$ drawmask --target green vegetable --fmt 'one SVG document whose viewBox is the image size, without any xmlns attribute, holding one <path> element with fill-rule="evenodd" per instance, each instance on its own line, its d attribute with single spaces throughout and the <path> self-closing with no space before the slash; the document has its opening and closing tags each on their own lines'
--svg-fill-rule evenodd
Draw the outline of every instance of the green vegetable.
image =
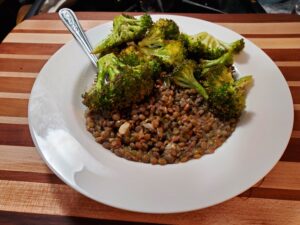
<svg viewBox="0 0 300 225">
<path fill-rule="evenodd" d="M 124 43 L 141 39 L 145 34 L 150 26 L 152 25 L 152 21 L 151 17 L 147 14 L 145 14 L 138 19 L 128 15 L 123 14 L 114 18 L 113 25 L 113 29 L 111 34 L 105 39 L 96 46 L 92 53 L 97 54 L 103 55 L 107 53 L 110 53 L 112 49 L 119 46 Z"/>
<path fill-rule="evenodd" d="M 185 43 L 186 48 L 187 48 L 189 53 L 198 57 L 206 59 L 214 59 L 218 58 L 228 51 L 230 51 L 234 53 L 239 53 L 244 47 L 244 40 L 240 39 L 231 43 L 227 43 L 217 39 L 213 36 L 206 32 L 202 32 L 195 35 L 188 35 L 183 33 L 180 35 L 180 39 Z"/>
<path fill-rule="evenodd" d="M 200 66 L 202 70 L 200 78 L 202 84 L 206 90 L 209 96 L 208 101 L 209 107 L 212 112 L 219 117 L 223 119 L 238 118 L 241 114 L 245 107 L 246 95 L 249 88 L 253 82 L 252 76 L 247 76 L 243 77 L 238 80 L 234 80 L 233 72 L 230 63 L 232 57 L 232 53 L 227 53 L 218 59 L 212 60 L 203 60 Z"/>
<path fill-rule="evenodd" d="M 196 62 L 192 60 L 186 60 L 182 62 L 182 64 L 175 68 L 171 78 L 172 78 L 173 82 L 179 86 L 187 88 L 191 88 L 196 89 L 206 100 L 208 97 L 207 93 L 206 91 L 199 82 L 195 79 L 194 74 L 194 72 L 197 66 Z"/>
<path fill-rule="evenodd" d="M 182 62 L 185 57 L 185 49 L 182 42 L 177 40 L 179 35 L 179 31 L 178 27 L 174 21 L 165 19 L 161 19 L 154 23 L 150 29 L 148 33 L 146 34 L 145 38 L 141 40 L 138 44 L 140 51 L 147 55 L 156 57 L 160 60 L 162 64 L 168 67 L 176 65 L 181 62 Z"/>
<path fill-rule="evenodd" d="M 93 86 L 83 96 L 83 103 L 92 111 L 100 111 L 104 112 L 116 109 L 122 109 L 142 100 L 152 92 L 154 81 L 153 77 L 155 72 L 157 71 L 157 64 L 152 61 L 148 63 L 142 62 L 138 65 L 131 66 L 122 62 L 113 52 L 100 58 L 98 62 L 98 72 L 97 79 Z"/>
</svg>

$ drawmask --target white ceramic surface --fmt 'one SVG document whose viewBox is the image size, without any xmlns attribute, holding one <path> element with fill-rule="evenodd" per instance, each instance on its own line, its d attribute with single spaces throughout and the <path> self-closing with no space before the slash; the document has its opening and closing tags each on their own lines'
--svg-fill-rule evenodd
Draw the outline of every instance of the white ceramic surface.
<svg viewBox="0 0 300 225">
<path fill-rule="evenodd" d="M 293 107 L 291 95 L 287 83 L 278 68 L 264 52 L 245 38 L 245 48 L 241 54 L 237 56 L 235 65 L 241 75 L 253 74 L 255 82 L 247 98 L 247 107 L 236 130 L 230 138 L 213 154 L 181 164 L 162 166 L 132 162 L 118 157 L 95 142 L 90 133 L 85 130 L 84 112 L 85 108 L 81 103 L 81 95 L 91 84 L 94 78 L 94 70 L 89 60 L 74 40 L 70 41 L 51 57 L 38 76 L 33 87 L 29 104 L 29 124 L 32 137 L 37 148 L 44 160 L 54 173 L 66 183 L 81 193 L 97 201 L 115 207 L 134 211 L 154 213 L 165 213 L 189 211 L 214 205 L 229 199 L 241 193 L 256 183 L 268 173 L 280 158 L 286 147 L 291 134 L 293 122 Z M 240 35 L 228 29 L 212 23 L 192 18 L 177 16 L 154 15 L 153 20 L 164 17 L 172 19 L 179 25 L 181 31 L 191 34 L 206 31 L 225 41 L 230 42 L 240 38 Z M 112 23 L 108 23 L 89 30 L 87 34 L 93 45 L 109 33 Z"/>
</svg>

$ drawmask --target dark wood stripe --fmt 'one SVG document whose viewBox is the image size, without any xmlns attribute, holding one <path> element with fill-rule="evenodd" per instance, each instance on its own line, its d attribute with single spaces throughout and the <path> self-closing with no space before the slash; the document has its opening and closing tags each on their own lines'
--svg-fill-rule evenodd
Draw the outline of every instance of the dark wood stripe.
<svg viewBox="0 0 300 225">
<path fill-rule="evenodd" d="M 300 50 L 298 49 L 263 49 L 267 55 L 269 55 L 270 59 L 271 57 L 273 61 L 300 61 Z"/>
<path fill-rule="evenodd" d="M 240 34 L 247 38 L 299 38 L 300 36 L 300 34 L 244 34 L 242 33 Z"/>
<path fill-rule="evenodd" d="M 39 72 L 46 62 L 46 60 L 30 59 L 10 59 L 0 58 L 0 67 L 2 71 L 24 72 Z"/>
<path fill-rule="evenodd" d="M 28 112 L 28 99 L 23 99 L 5 98 L 0 98 L 0 116 L 4 116 L 21 117 L 27 117 Z"/>
<path fill-rule="evenodd" d="M 299 16 L 293 15 L 286 15 L 282 14 L 278 15 L 270 14 L 221 14 L 223 15 L 217 14 L 211 14 L 189 13 L 163 13 L 166 14 L 186 16 L 197 18 L 214 22 L 230 22 L 234 23 L 261 22 L 299 22 L 300 20 Z M 112 20 L 115 16 L 120 15 L 121 12 L 76 12 L 77 17 L 82 20 Z M 37 16 L 31 17 L 32 20 L 59 20 L 58 14 L 42 14 Z M 145 12 L 131 12 L 127 14 L 134 15 L 140 15 Z M 162 14 L 160 13 L 150 13 L 153 14 Z"/>
<path fill-rule="evenodd" d="M 15 54 L 42 55 L 51 55 L 55 53 L 59 48 L 63 46 L 63 44 L 42 44 L 24 43 L 2 43 L 0 46 L 0 52 L 3 54 Z"/>
<path fill-rule="evenodd" d="M 64 182 L 59 179 L 55 174 L 29 172 L 18 171 L 14 171 L 0 170 L 0 180 L 22 181 L 29 182 L 45 183 L 58 184 L 64 184 Z"/>
<path fill-rule="evenodd" d="M 283 66 L 285 67 L 280 66 L 279 68 L 284 76 L 286 80 L 291 81 L 300 81 L 300 67 L 296 66 L 298 67 L 293 67 Z"/>
<path fill-rule="evenodd" d="M 133 222 L 113 220 L 99 219 L 86 218 L 82 217 L 68 216 L 48 215 L 46 214 L 28 213 L 12 212 L 4 211 L 0 211 L 0 224 L 7 225 L 150 225 L 154 223 L 138 222 Z"/>
<path fill-rule="evenodd" d="M 294 113 L 294 130 L 300 130 L 300 111 L 295 110 Z M 300 89 L 300 87 L 297 88 Z M 299 93 L 300 95 L 300 90 Z"/>
<path fill-rule="evenodd" d="M 252 187 L 243 193 L 239 195 L 239 197 L 252 198 L 260 198 L 269 199 L 288 200 L 292 200 L 299 201 L 300 199 L 300 190 L 296 190 L 280 189 L 266 188 Z"/>
<path fill-rule="evenodd" d="M 29 146 L 33 147 L 35 145 L 34 144 L 31 137 L 28 125 L 12 124 L 0 124 L 0 145 L 5 145 L 24 146 Z"/>
<path fill-rule="evenodd" d="M 287 147 L 283 155 L 280 160 L 281 161 L 296 162 L 300 162 L 300 139 L 295 138 L 291 138 Z"/>
<path fill-rule="evenodd" d="M 290 87 L 291 92 L 294 104 L 300 104 L 300 87 Z"/>
<path fill-rule="evenodd" d="M 6 92 L 25 93 L 30 93 L 34 82 L 35 80 L 35 78 L 27 78 L 9 77 L 0 77 L 0 92 Z"/>
</svg>

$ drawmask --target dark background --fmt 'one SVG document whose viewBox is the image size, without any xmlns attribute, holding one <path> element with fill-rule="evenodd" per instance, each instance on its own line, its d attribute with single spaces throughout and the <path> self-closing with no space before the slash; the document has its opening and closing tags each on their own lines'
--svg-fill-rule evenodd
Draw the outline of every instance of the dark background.
<svg viewBox="0 0 300 225">
<path fill-rule="evenodd" d="M 76 0 L 66 2 L 68 2 L 65 6 L 77 11 L 117 11 L 121 12 L 132 11 L 165 12 L 180 12 L 203 13 L 263 13 L 265 12 L 256 1 L 252 0 L 202 0 Z M 26 5 L 29 10 L 23 12 L 24 19 L 29 18 L 34 15 L 46 12 L 39 12 L 44 1 L 45 0 L 0 0 L 0 43 L 3 39 L 16 24 L 18 14 L 23 10 L 19 10 Z"/>
</svg>

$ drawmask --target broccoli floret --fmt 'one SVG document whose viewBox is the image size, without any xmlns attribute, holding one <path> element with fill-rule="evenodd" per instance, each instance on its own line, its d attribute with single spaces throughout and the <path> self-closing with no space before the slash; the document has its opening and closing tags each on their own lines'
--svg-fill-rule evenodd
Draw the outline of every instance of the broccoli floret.
<svg viewBox="0 0 300 225">
<path fill-rule="evenodd" d="M 161 47 L 161 45 L 163 45 L 164 40 L 177 40 L 180 34 L 179 29 L 177 25 L 173 20 L 164 19 L 160 19 L 156 22 L 155 22 L 143 40 L 139 42 L 139 46 L 141 47 L 145 47 L 152 48 Z"/>
<path fill-rule="evenodd" d="M 149 56 L 154 56 L 158 58 L 161 63 L 167 67 L 167 68 L 171 66 L 175 66 L 183 61 L 185 57 L 185 50 L 183 45 L 180 41 L 172 40 L 165 40 L 160 46 L 154 47 L 141 47 L 140 50 L 145 54 Z"/>
<path fill-rule="evenodd" d="M 172 78 L 173 82 L 179 86 L 187 88 L 191 88 L 196 89 L 206 100 L 208 97 L 207 93 L 206 91 L 200 83 L 196 80 L 194 76 L 194 72 L 197 66 L 196 62 L 192 60 L 186 60 L 182 62 L 182 64 L 175 68 L 171 78 Z"/>
<path fill-rule="evenodd" d="M 133 44 L 129 46 L 121 51 L 119 55 L 119 59 L 124 63 L 131 66 L 137 66 L 141 64 L 149 64 L 149 69 L 151 69 L 153 74 L 156 75 L 160 73 L 161 71 L 161 66 L 159 61 L 155 57 L 147 55 L 140 51 L 138 47 L 135 45 Z"/>
<path fill-rule="evenodd" d="M 244 47 L 244 40 L 240 39 L 231 43 L 227 43 L 220 40 L 219 40 L 213 36 L 206 32 L 202 32 L 195 35 L 189 35 L 182 33 L 180 36 L 180 38 L 184 43 L 189 53 L 198 57 L 206 59 L 214 59 L 218 58 L 228 51 L 230 51 L 234 53 L 239 53 Z"/>
<path fill-rule="evenodd" d="M 243 77 L 236 81 L 233 75 L 232 66 L 230 62 L 232 62 L 232 55 L 229 51 L 218 59 L 212 60 L 205 60 L 201 61 L 200 68 L 202 69 L 200 79 L 200 81 L 207 92 L 209 97 L 208 102 L 210 110 L 218 117 L 225 120 L 233 118 L 238 118 L 241 114 L 245 107 L 245 103 L 247 91 L 251 85 L 253 81 L 251 76 L 247 76 Z"/>
<path fill-rule="evenodd" d="M 245 76 L 232 83 L 224 83 L 224 84 L 214 88 L 209 93 L 209 102 L 212 112 L 218 116 L 223 119 L 238 118 L 241 114 L 245 107 L 246 97 L 247 92 L 249 88 L 253 82 L 252 76 Z"/>
<path fill-rule="evenodd" d="M 174 21 L 165 19 L 160 19 L 151 27 L 149 31 L 144 38 L 138 44 L 139 48 L 144 54 L 157 57 L 161 62 L 163 64 L 167 67 L 173 66 L 183 61 L 185 54 L 185 49 L 181 41 L 176 40 L 179 35 L 179 31 L 178 27 Z"/>
<path fill-rule="evenodd" d="M 96 46 L 92 53 L 97 54 L 103 55 L 110 52 L 114 48 L 124 43 L 137 40 L 142 39 L 145 34 L 150 26 L 152 25 L 152 21 L 151 17 L 147 14 L 145 14 L 138 19 L 129 15 L 124 14 L 114 18 L 113 23 L 113 29 L 111 34 L 105 39 Z"/>
<path fill-rule="evenodd" d="M 232 66 L 233 62 L 233 56 L 232 52 L 228 52 L 216 59 L 210 60 L 201 59 L 197 69 L 197 72 L 195 77 L 198 79 L 203 79 L 209 80 L 210 83 L 212 79 L 214 82 L 219 79 L 226 77 L 227 81 L 233 81 L 233 77 L 230 69 L 229 71 L 228 68 Z M 219 73 L 220 75 L 227 66 L 227 71 L 228 70 L 227 76 L 224 76 L 224 73 L 220 78 Z M 217 79 L 214 77 L 217 76 Z"/>
<path fill-rule="evenodd" d="M 99 111 L 106 112 L 115 109 L 122 109 L 127 107 L 142 100 L 152 92 L 154 82 L 153 78 L 156 65 L 154 62 L 142 62 L 139 65 L 131 66 L 121 61 L 113 52 L 100 58 L 98 62 L 98 72 L 97 79 L 92 88 L 83 95 L 83 103 L 92 111 Z"/>
</svg>

